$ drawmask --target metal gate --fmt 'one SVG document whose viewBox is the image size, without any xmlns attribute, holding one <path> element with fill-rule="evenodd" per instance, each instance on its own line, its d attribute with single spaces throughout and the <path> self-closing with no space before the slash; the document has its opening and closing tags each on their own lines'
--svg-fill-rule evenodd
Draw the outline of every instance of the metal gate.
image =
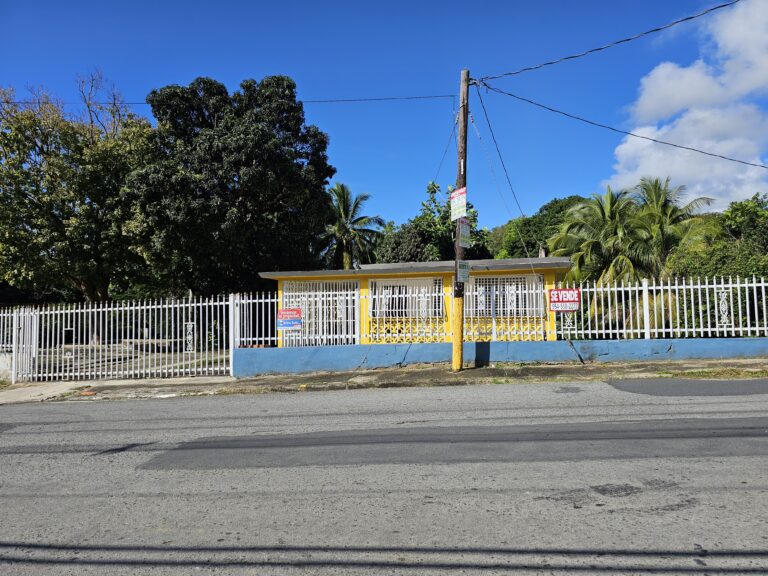
<svg viewBox="0 0 768 576">
<path fill-rule="evenodd" d="M 300 308 L 302 312 L 302 320 L 301 331 L 282 331 L 282 345 L 287 347 L 304 346 L 349 345 L 358 344 L 360 340 L 359 295 L 359 281 L 285 281 L 282 290 L 282 308 Z"/>
<path fill-rule="evenodd" d="M 236 296 L 221 296 L 212 298 L 93 303 L 19 308 L 13 311 L 12 371 L 16 379 L 30 381 L 176 377 L 202 375 L 225 375 L 230 373 L 232 341 L 237 336 L 231 333 L 230 327 L 239 325 L 233 315 L 238 315 L 239 307 L 232 304 Z"/>
</svg>

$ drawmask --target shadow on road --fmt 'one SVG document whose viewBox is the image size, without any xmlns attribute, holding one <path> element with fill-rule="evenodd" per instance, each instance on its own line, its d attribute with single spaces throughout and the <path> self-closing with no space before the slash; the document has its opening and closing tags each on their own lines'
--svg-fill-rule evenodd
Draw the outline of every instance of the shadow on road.
<svg viewBox="0 0 768 576">
<path fill-rule="evenodd" d="M 768 569 L 768 550 L 708 550 L 698 547 L 692 550 L 644 549 L 467 547 L 349 546 L 187 546 L 73 545 L 16 541 L 0 541 L 0 564 L 8 563 L 18 565 L 184 567 L 289 567 L 434 570 L 555 570 L 565 572 L 636 573 L 674 573 L 765 574 Z"/>
</svg>

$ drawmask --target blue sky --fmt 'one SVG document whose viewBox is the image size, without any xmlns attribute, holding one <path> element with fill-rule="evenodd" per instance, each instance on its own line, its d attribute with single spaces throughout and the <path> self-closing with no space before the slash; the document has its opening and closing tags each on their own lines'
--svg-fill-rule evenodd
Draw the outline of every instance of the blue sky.
<svg viewBox="0 0 768 576">
<path fill-rule="evenodd" d="M 460 70 L 467 66 L 474 77 L 495 74 L 592 47 L 691 14 L 717 3 L 699 0 L 624 2 L 601 0 L 476 1 L 469 4 L 451 1 L 419 2 L 302 1 L 286 2 L 145 2 L 23 2 L 0 0 L 0 84 L 23 91 L 26 86 L 44 86 L 64 100 L 77 100 L 76 78 L 98 67 L 129 101 L 142 101 L 151 89 L 174 83 L 185 84 L 199 76 L 213 77 L 235 90 L 241 80 L 285 73 L 297 81 L 300 99 L 320 99 L 457 93 Z M 707 120 L 722 119 L 724 125 L 760 126 L 765 117 L 765 81 L 748 81 L 746 88 L 702 100 L 701 92 L 716 93 L 707 80 L 719 86 L 740 84 L 732 70 L 759 55 L 768 15 L 755 0 L 743 0 L 741 20 L 709 18 L 581 60 L 498 81 L 499 87 L 623 129 L 645 129 L 655 135 L 688 139 L 680 144 L 722 146 L 728 153 L 766 159 L 766 140 L 759 134 L 723 134 L 721 127 L 703 135 L 695 131 Z M 524 211 L 529 214 L 554 197 L 599 192 L 607 182 L 624 186 L 641 174 L 673 176 L 674 182 L 717 198 L 719 204 L 765 189 L 765 172 L 716 160 L 622 144 L 623 137 L 577 123 L 491 93 L 484 95 L 500 145 Z M 307 120 L 330 134 L 330 160 L 338 171 L 335 179 L 372 196 L 367 211 L 400 222 L 417 213 L 427 182 L 434 178 L 452 126 L 452 100 L 305 105 Z M 468 178 L 469 199 L 479 208 L 481 225 L 493 227 L 519 214 L 496 160 L 493 165 L 500 186 L 497 191 L 484 149 L 470 128 Z M 474 91 L 469 104 L 489 155 L 494 151 Z M 450 148 L 437 181 L 444 187 L 455 180 L 455 148 Z M 751 36 L 734 48 L 733 32 L 743 25 L 757 28 Z M 700 80 L 704 87 L 695 94 L 683 93 Z M 135 106 L 137 113 L 148 114 L 148 106 Z M 664 86 L 673 86 L 673 96 L 664 93 Z"/>
</svg>

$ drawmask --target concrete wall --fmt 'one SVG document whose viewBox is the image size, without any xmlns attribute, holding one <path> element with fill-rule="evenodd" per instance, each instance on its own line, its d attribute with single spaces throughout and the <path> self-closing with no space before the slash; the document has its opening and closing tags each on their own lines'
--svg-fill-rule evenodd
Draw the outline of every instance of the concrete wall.
<svg viewBox="0 0 768 576">
<path fill-rule="evenodd" d="M 711 339 L 677 339 L 600 341 L 512 342 L 466 343 L 464 352 L 465 362 L 483 365 L 492 362 L 549 362 L 578 361 L 580 357 L 585 361 L 669 360 L 768 357 L 768 338 L 715 338 Z M 237 349 L 234 354 L 234 375 L 238 377 L 282 373 L 302 373 L 320 371 L 337 371 L 398 366 L 410 364 L 448 362 L 451 357 L 451 343 L 432 344 L 385 344 L 350 346 L 255 349 Z"/>
<path fill-rule="evenodd" d="M 0 380 L 11 381 L 12 361 L 12 354 L 8 352 L 0 353 Z"/>
</svg>

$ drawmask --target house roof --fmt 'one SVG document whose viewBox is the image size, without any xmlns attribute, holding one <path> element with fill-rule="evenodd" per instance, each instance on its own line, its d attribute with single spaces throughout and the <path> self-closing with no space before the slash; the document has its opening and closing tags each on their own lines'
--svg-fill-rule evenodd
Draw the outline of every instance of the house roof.
<svg viewBox="0 0 768 576">
<path fill-rule="evenodd" d="M 384 274 L 389 275 L 423 273 L 445 273 L 454 271 L 454 261 L 437 261 L 433 262 L 416 262 L 373 264 L 362 265 L 360 269 L 348 270 L 281 271 L 271 272 L 260 272 L 260 277 L 267 279 L 279 279 L 291 277 L 312 277 L 343 276 L 367 276 Z M 570 259 L 566 257 L 544 257 L 540 258 L 528 258 L 469 260 L 470 271 L 523 271 L 533 269 L 551 269 L 565 271 L 569 269 L 571 265 Z"/>
</svg>

